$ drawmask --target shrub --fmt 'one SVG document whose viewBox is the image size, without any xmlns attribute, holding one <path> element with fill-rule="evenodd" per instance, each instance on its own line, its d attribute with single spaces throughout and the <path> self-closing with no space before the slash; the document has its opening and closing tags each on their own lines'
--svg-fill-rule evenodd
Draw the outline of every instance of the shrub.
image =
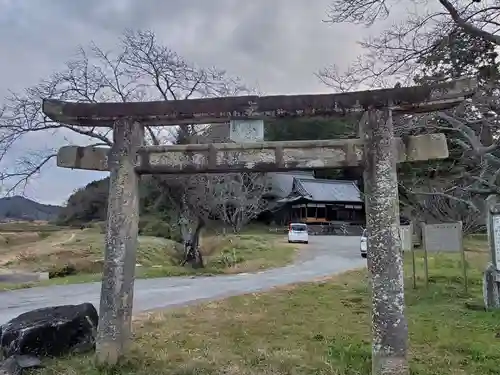
<svg viewBox="0 0 500 375">
<path fill-rule="evenodd" d="M 234 249 L 224 249 L 212 262 L 216 268 L 229 268 L 234 266 L 245 261 L 244 257 L 241 256 L 239 251 L 233 248 Z"/>
<path fill-rule="evenodd" d="M 34 262 L 37 260 L 37 256 L 36 255 L 33 251 L 27 250 L 23 251 L 21 251 L 17 256 L 18 261 L 23 262 Z"/>
<path fill-rule="evenodd" d="M 140 219 L 139 224 L 139 234 L 144 235 L 164 238 L 174 240 L 172 241 L 180 242 L 182 241 L 181 237 L 177 230 L 168 223 L 158 218 L 152 217 L 154 218 L 148 218 Z"/>
<path fill-rule="evenodd" d="M 69 263 L 61 266 L 57 266 L 55 265 L 48 271 L 49 273 L 49 279 L 56 278 L 61 278 L 77 274 L 78 272 L 76 268 L 73 264 Z"/>
<path fill-rule="evenodd" d="M 62 278 L 73 275 L 82 274 L 95 274 L 102 273 L 104 264 L 104 260 L 95 260 L 86 258 L 84 259 L 80 259 L 66 263 L 62 264 L 53 264 L 48 268 L 49 278 Z"/>
</svg>

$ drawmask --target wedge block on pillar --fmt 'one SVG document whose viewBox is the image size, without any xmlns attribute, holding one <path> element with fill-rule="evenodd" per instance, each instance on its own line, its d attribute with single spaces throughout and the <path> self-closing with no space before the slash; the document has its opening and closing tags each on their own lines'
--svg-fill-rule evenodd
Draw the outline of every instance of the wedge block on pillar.
<svg viewBox="0 0 500 375">
<path fill-rule="evenodd" d="M 416 161 L 443 159 L 448 158 L 449 154 L 446 137 L 444 133 L 437 133 L 435 134 L 430 134 L 408 137 L 408 142 L 406 146 L 406 162 Z"/>
<path fill-rule="evenodd" d="M 66 146 L 59 149 L 57 156 L 57 167 L 88 170 L 105 171 L 109 171 L 108 158 L 109 149 L 100 147 L 90 147 Z"/>
</svg>

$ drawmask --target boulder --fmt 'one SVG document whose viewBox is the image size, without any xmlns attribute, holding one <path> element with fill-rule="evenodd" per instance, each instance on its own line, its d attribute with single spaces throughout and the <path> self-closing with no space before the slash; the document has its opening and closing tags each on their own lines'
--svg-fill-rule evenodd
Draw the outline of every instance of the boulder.
<svg viewBox="0 0 500 375">
<path fill-rule="evenodd" d="M 90 302 L 77 305 L 67 305 L 38 309 L 20 315 L 0 327 L 0 353 L 5 358 L 24 355 L 55 357 L 77 351 L 80 352 L 93 350 L 95 346 L 95 339 L 98 320 L 98 314 L 95 307 Z"/>
</svg>

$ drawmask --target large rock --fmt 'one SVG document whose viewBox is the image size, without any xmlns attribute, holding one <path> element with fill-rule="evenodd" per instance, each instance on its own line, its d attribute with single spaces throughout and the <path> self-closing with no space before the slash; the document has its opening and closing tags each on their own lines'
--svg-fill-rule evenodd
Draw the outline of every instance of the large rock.
<svg viewBox="0 0 500 375">
<path fill-rule="evenodd" d="M 79 352 L 93 350 L 95 346 L 95 339 L 98 320 L 98 314 L 94 306 L 88 303 L 77 305 L 65 305 L 34 310 L 20 315 L 0 327 L 0 353 L 6 358 L 16 355 L 52 356 L 59 356 L 75 351 Z"/>
</svg>

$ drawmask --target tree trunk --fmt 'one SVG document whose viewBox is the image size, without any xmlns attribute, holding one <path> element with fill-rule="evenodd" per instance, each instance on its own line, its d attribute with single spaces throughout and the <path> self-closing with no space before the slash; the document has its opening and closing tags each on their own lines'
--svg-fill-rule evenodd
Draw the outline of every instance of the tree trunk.
<svg viewBox="0 0 500 375">
<path fill-rule="evenodd" d="M 233 213 L 231 222 L 233 231 L 234 233 L 238 233 L 241 231 L 243 222 L 243 217 L 244 213 L 242 208 L 236 208 L 234 213 Z"/>
<path fill-rule="evenodd" d="M 196 229 L 192 236 L 191 241 L 191 242 L 193 246 L 194 254 L 194 258 L 191 264 L 193 268 L 204 268 L 203 256 L 201 254 L 199 245 L 200 241 L 201 232 L 205 225 L 205 224 L 204 220 L 199 219 L 198 222 Z"/>
<path fill-rule="evenodd" d="M 189 239 L 184 239 L 184 246 L 185 250 L 184 257 L 182 264 L 183 265 L 189 264 L 194 269 L 204 268 L 203 257 L 199 247 L 201 232 L 205 225 L 204 220 L 199 219 L 195 231 L 187 238 Z"/>
</svg>

